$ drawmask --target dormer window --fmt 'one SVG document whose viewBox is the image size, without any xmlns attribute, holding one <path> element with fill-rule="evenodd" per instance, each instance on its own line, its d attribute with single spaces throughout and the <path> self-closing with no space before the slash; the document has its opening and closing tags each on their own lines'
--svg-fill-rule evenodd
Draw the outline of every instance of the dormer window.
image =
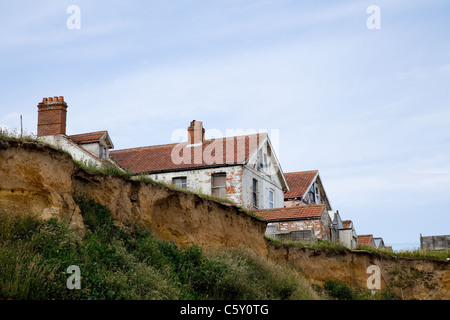
<svg viewBox="0 0 450 320">
<path fill-rule="evenodd" d="M 100 144 L 99 147 L 99 158 L 102 159 L 106 159 L 107 157 L 107 151 L 106 147 Z"/>
</svg>

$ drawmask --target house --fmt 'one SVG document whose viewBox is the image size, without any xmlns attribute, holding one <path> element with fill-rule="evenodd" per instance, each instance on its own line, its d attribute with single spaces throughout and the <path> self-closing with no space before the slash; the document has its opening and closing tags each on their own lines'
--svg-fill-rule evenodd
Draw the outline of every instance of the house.
<svg viewBox="0 0 450 320">
<path fill-rule="evenodd" d="M 377 237 L 375 238 L 374 236 L 373 240 L 376 248 L 381 249 L 385 250 L 384 249 L 386 248 L 383 240 L 381 237 Z"/>
<path fill-rule="evenodd" d="M 109 154 L 109 150 L 115 148 L 107 131 L 102 131 L 66 136 L 67 104 L 62 96 L 56 97 L 43 98 L 43 101 L 38 104 L 38 115 L 37 136 L 39 140 L 61 149 L 71 154 L 74 159 L 80 162 L 98 167 L 108 165 L 116 165 L 110 161 Z"/>
<path fill-rule="evenodd" d="M 266 133 L 211 139 L 205 139 L 205 132 L 202 121 L 193 120 L 188 127 L 188 141 L 179 143 L 159 145 L 111 151 L 110 155 L 121 167 L 129 171 L 136 176 L 142 176 L 190 190 L 228 199 L 251 210 L 284 207 L 284 193 L 289 189 L 269 137 Z"/>
<path fill-rule="evenodd" d="M 359 235 L 357 236 L 358 240 L 358 244 L 361 246 L 366 246 L 375 248 L 376 246 L 373 237 L 372 233 L 367 235 Z"/>
<path fill-rule="evenodd" d="M 332 210 L 331 206 L 322 183 L 318 170 L 313 170 L 307 171 L 285 173 L 285 178 L 290 189 L 285 193 L 284 197 L 285 207 L 319 204 L 325 204 L 327 209 L 328 210 Z"/>
<path fill-rule="evenodd" d="M 343 223 L 343 229 L 339 230 L 339 242 L 350 249 L 356 249 L 358 243 L 358 239 L 356 231 L 353 222 L 350 220 L 344 220 Z"/>
<path fill-rule="evenodd" d="M 355 249 L 357 245 L 358 241 L 357 235 L 352 220 L 342 220 L 340 216 L 339 211 L 335 211 L 329 211 L 331 217 L 332 214 L 333 216 L 332 228 L 331 232 L 332 236 L 332 241 L 337 242 L 345 246 L 350 249 Z"/>
<path fill-rule="evenodd" d="M 310 241 L 316 239 L 327 240 L 331 240 L 332 235 L 331 234 L 332 222 L 324 203 L 319 205 L 310 205 L 268 209 L 255 211 L 256 214 L 262 216 L 268 223 L 266 231 L 266 235 L 279 238 L 290 233 L 291 240 L 305 240 Z"/>
</svg>

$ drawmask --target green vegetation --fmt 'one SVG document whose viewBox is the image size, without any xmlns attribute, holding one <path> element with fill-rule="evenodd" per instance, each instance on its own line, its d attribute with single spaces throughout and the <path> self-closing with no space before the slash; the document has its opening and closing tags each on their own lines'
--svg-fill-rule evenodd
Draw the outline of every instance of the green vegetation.
<svg viewBox="0 0 450 320">
<path fill-rule="evenodd" d="M 419 250 L 411 250 L 397 251 L 395 252 L 388 250 L 379 249 L 367 246 L 358 246 L 357 249 L 376 253 L 390 256 L 395 257 L 413 258 L 422 259 L 447 260 L 445 259 L 450 258 L 450 250 L 439 251 Z"/>
<path fill-rule="evenodd" d="M 399 257 L 408 258 L 426 259 L 443 260 L 447 260 L 450 256 L 450 250 L 444 251 L 410 250 L 412 251 L 402 251 L 392 252 L 394 251 L 380 249 L 367 246 L 358 246 L 356 250 L 361 250 L 389 256 L 396 258 L 401 258 Z M 320 249 L 331 249 L 343 251 L 352 251 L 341 244 L 335 242 L 324 240 L 316 239 L 315 242 L 296 241 L 275 239 L 270 237 L 266 237 L 266 239 L 275 244 L 279 245 L 295 247 L 306 247 Z"/>
<path fill-rule="evenodd" d="M 95 163 L 88 161 L 84 161 L 84 162 L 73 159 L 74 162 L 83 169 L 89 173 L 115 176 L 123 178 L 126 180 L 130 180 L 132 176 L 132 173 L 126 170 L 119 169 L 119 167 L 118 166 L 108 165 L 103 165 L 100 167 L 95 164 Z"/>
<path fill-rule="evenodd" d="M 349 285 L 342 281 L 336 280 L 327 280 L 324 285 L 324 289 L 327 295 L 334 299 L 341 300 L 397 300 L 397 297 L 392 292 L 388 291 L 377 292 L 373 294 L 368 290 L 356 290 L 352 289 Z"/>
<path fill-rule="evenodd" d="M 82 239 L 77 236 L 66 225 L 55 220 L 42 221 L 30 215 L 0 214 L 0 299 L 94 299 L 98 300 L 121 299 L 312 299 L 317 297 L 297 271 L 270 262 L 244 249 L 239 249 L 206 255 L 198 246 L 182 249 L 173 244 L 157 240 L 150 231 L 136 224 L 124 227 L 116 226 L 107 208 L 85 198 L 77 198 L 87 229 L 86 236 Z M 81 289 L 69 290 L 66 283 L 71 274 L 67 274 L 67 268 L 73 264 L 81 269 Z"/>
<path fill-rule="evenodd" d="M 37 138 L 34 134 L 26 132 L 25 133 L 21 133 L 16 130 L 13 129 L 3 128 L 0 127 L 0 139 L 7 139 L 16 140 L 24 142 L 37 142 Z"/>
<path fill-rule="evenodd" d="M 315 242 L 298 241 L 286 240 L 275 239 L 271 237 L 265 236 L 266 239 L 271 242 L 277 245 L 279 245 L 291 247 L 300 247 L 320 249 L 332 249 L 340 251 L 349 251 L 349 249 L 343 245 L 339 243 L 326 240 L 316 239 Z"/>
</svg>

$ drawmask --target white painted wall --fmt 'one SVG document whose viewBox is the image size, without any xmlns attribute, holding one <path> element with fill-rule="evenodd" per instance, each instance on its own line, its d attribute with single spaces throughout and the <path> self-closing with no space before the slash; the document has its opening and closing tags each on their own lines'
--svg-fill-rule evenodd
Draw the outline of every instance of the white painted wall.
<svg viewBox="0 0 450 320">
<path fill-rule="evenodd" d="M 260 171 L 254 169 L 249 166 L 244 166 L 243 174 L 242 178 L 243 200 L 243 205 L 248 208 L 253 209 L 269 209 L 269 190 L 274 190 L 274 208 L 280 208 L 284 207 L 284 193 L 281 187 L 278 177 L 273 175 L 268 175 Z M 253 207 L 253 179 L 257 180 L 258 189 L 257 194 L 257 199 L 258 207 L 256 208 Z"/>
<path fill-rule="evenodd" d="M 226 173 L 226 180 L 227 198 L 242 206 L 242 188 L 241 190 L 242 182 L 242 165 L 237 165 L 235 166 L 230 166 L 226 167 L 192 170 L 160 173 L 147 175 L 145 176 L 157 181 L 172 185 L 172 179 L 178 177 L 187 177 L 187 189 L 195 192 L 199 192 L 204 194 L 211 195 L 212 185 L 211 177 L 215 173 Z"/>
<path fill-rule="evenodd" d="M 89 152 L 80 147 L 69 139 L 63 135 L 55 135 L 51 136 L 38 137 L 38 140 L 51 145 L 55 147 L 55 148 L 59 148 L 71 154 L 74 159 L 78 161 L 86 163 L 86 164 L 91 163 L 99 167 L 102 166 L 102 162 L 99 159 Z"/>
</svg>

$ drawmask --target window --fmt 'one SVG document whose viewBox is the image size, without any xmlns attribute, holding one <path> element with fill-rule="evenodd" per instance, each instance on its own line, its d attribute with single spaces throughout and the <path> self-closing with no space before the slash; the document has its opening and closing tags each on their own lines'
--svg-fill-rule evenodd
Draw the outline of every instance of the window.
<svg viewBox="0 0 450 320">
<path fill-rule="evenodd" d="M 316 204 L 320 204 L 320 192 L 319 188 L 317 184 L 315 184 L 315 202 Z"/>
<path fill-rule="evenodd" d="M 106 159 L 106 148 L 102 145 L 100 145 L 99 148 L 99 158 L 102 159 Z"/>
<path fill-rule="evenodd" d="M 257 169 L 263 169 L 264 164 L 263 163 L 262 152 L 260 149 L 257 154 Z"/>
<path fill-rule="evenodd" d="M 255 179 L 253 179 L 252 194 L 253 192 L 253 206 L 257 208 L 258 206 L 257 196 L 258 190 L 258 181 Z"/>
<path fill-rule="evenodd" d="M 311 187 L 309 192 L 310 196 L 310 201 L 311 203 L 315 203 L 315 194 L 314 183 Z"/>
<path fill-rule="evenodd" d="M 274 191 L 271 189 L 269 189 L 269 207 L 270 209 L 274 208 Z"/>
<path fill-rule="evenodd" d="M 227 194 L 226 193 L 226 173 L 216 173 L 212 175 L 212 190 L 211 194 L 218 197 L 222 198 L 226 198 Z"/>
<path fill-rule="evenodd" d="M 174 177 L 172 180 L 172 184 L 177 187 L 185 189 L 187 188 L 187 178 L 185 177 Z"/>
</svg>

